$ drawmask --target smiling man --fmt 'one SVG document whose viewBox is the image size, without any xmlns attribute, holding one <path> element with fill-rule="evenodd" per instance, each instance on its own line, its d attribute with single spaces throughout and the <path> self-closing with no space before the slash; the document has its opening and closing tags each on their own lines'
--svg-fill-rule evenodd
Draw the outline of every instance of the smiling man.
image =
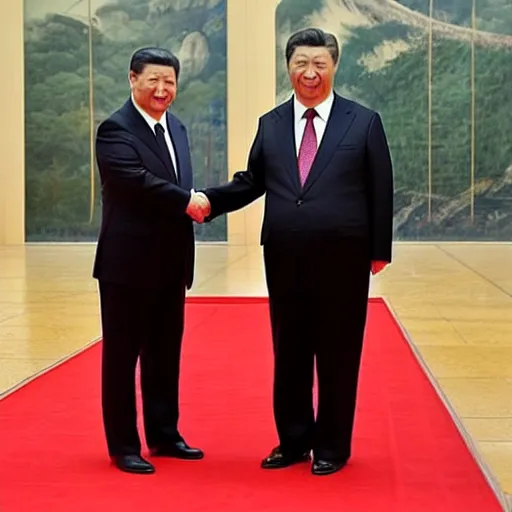
<svg viewBox="0 0 512 512">
<path fill-rule="evenodd" d="M 204 191 L 212 205 L 210 218 L 241 208 L 266 193 L 266 202 L 261 236 L 269 296 L 274 352 L 274 415 L 280 444 L 262 461 L 262 468 L 276 469 L 307 461 L 313 451 L 312 473 L 325 476 L 340 470 L 350 458 L 358 378 L 366 317 L 370 272 L 377 274 L 392 260 L 393 180 L 391 158 L 379 113 L 333 93 L 333 83 L 339 60 L 339 48 L 335 37 L 318 29 L 305 29 L 291 36 L 286 47 L 286 62 L 294 94 L 291 99 L 260 118 L 257 134 L 250 151 L 247 170 L 236 173 L 231 183 Z M 315 358 L 318 381 L 318 411 L 315 419 L 312 396 Z"/>
<path fill-rule="evenodd" d="M 193 177 L 186 129 L 178 119 L 167 111 L 177 95 L 180 64 L 176 56 L 161 48 L 145 48 L 136 52 L 131 59 L 129 75 L 131 98 L 99 126 L 97 133 L 96 152 L 102 187 L 102 219 L 93 274 L 99 281 L 103 338 L 102 369 L 102 404 L 104 425 L 109 455 L 120 470 L 135 473 L 154 473 L 153 465 L 141 457 L 141 445 L 137 429 L 135 389 L 135 369 L 139 359 L 146 442 L 153 455 L 192 459 L 203 458 L 201 450 L 189 447 L 178 431 L 178 391 L 181 345 L 184 323 L 185 290 L 192 285 L 194 262 L 194 237 L 192 219 L 206 203 L 193 192 Z"/>
</svg>

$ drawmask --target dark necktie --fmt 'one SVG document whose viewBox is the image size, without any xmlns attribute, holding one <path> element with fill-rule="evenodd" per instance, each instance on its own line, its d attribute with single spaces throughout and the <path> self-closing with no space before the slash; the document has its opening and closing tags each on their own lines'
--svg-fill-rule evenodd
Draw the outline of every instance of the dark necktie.
<svg viewBox="0 0 512 512">
<path fill-rule="evenodd" d="M 155 126 L 156 139 L 161 151 L 161 154 L 172 177 L 174 182 L 177 183 L 178 181 L 178 176 L 174 167 L 170 153 L 164 135 L 165 131 L 163 127 L 159 122 Z"/>
<path fill-rule="evenodd" d="M 302 140 L 300 146 L 298 158 L 298 163 L 301 185 L 303 186 L 308 176 L 317 151 L 317 139 L 315 130 L 313 120 L 317 113 L 314 109 L 308 109 L 303 116 L 306 118 L 306 124 Z"/>
</svg>

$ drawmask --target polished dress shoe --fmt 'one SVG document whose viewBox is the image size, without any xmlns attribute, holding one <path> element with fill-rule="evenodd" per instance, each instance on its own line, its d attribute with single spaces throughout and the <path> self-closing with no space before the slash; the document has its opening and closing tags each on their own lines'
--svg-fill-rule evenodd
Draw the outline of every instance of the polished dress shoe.
<svg viewBox="0 0 512 512">
<path fill-rule="evenodd" d="M 191 448 L 182 440 L 177 442 L 169 444 L 162 445 L 151 450 L 151 455 L 158 457 L 170 457 L 189 460 L 199 460 L 204 457 L 204 453 L 200 449 L 196 448 Z"/>
<path fill-rule="evenodd" d="M 335 473 L 340 470 L 346 465 L 347 461 L 340 461 L 340 462 L 321 460 L 323 459 L 318 459 L 313 461 L 311 472 L 315 475 L 323 476 L 328 475 Z"/>
<path fill-rule="evenodd" d="M 154 466 L 144 459 L 138 455 L 121 455 L 117 456 L 113 456 L 112 459 L 116 467 L 121 470 L 128 473 L 145 474 L 151 474 L 155 472 Z"/>
<path fill-rule="evenodd" d="M 295 454 L 291 454 L 291 455 L 283 453 L 279 447 L 275 447 L 272 451 L 261 463 L 261 467 L 264 469 L 278 469 L 285 468 L 294 464 L 305 462 L 307 462 L 311 459 L 309 453 Z"/>
</svg>

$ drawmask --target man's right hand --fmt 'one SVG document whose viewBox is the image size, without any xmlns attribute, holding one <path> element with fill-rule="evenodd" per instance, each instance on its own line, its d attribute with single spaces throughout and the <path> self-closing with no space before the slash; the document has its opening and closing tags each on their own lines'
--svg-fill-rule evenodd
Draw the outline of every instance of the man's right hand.
<svg viewBox="0 0 512 512">
<path fill-rule="evenodd" d="M 210 214 L 211 210 L 211 206 L 209 201 L 207 197 L 204 193 L 200 192 L 196 192 L 192 189 L 189 203 L 187 207 L 186 212 L 193 220 L 199 223 L 203 223 L 205 218 Z"/>
</svg>

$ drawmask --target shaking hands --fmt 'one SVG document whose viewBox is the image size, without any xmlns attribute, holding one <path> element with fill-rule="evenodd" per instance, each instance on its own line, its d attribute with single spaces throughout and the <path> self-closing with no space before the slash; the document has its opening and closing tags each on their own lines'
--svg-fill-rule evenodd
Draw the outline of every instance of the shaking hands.
<svg viewBox="0 0 512 512">
<path fill-rule="evenodd" d="M 187 207 L 186 212 L 192 219 L 198 223 L 203 223 L 205 218 L 210 214 L 211 210 L 211 206 L 209 201 L 207 197 L 204 193 L 200 192 L 196 192 L 192 189 L 189 203 Z"/>
</svg>

